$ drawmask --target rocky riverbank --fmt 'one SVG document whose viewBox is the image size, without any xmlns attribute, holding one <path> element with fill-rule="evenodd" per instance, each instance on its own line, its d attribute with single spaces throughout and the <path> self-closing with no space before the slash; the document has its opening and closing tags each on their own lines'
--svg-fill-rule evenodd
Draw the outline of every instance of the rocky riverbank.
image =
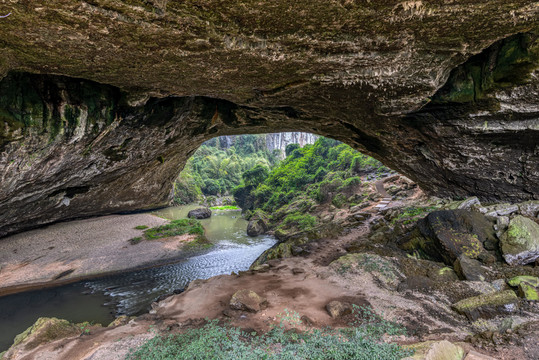
<svg viewBox="0 0 539 360">
<path fill-rule="evenodd" d="M 536 359 L 539 352 L 539 306 L 532 296 L 538 285 L 539 267 L 532 264 L 523 265 L 509 264 L 505 257 L 503 244 L 514 220 L 524 216 L 535 223 L 537 214 L 526 216 L 526 211 L 534 211 L 531 203 L 524 205 L 483 206 L 475 200 L 456 202 L 422 197 L 413 186 L 397 186 L 394 179 L 385 184 L 391 199 L 387 204 L 382 196 L 360 210 L 365 214 L 361 218 L 354 215 L 359 209 L 350 209 L 332 220 L 340 224 L 340 235 L 317 236 L 297 245 L 296 252 L 264 261 L 239 274 L 225 275 L 192 282 L 184 293 L 172 296 L 153 304 L 151 313 L 135 318 L 121 318 L 109 327 L 92 326 L 85 333 L 64 324 L 69 331 L 51 332 L 45 329 L 56 326 L 57 320 L 42 320 L 39 327 L 19 338 L 17 343 L 4 355 L 4 359 L 119 359 L 157 334 L 175 334 L 202 326 L 206 319 L 217 319 L 222 323 L 259 333 L 267 331 L 288 313 L 295 313 L 301 321 L 288 326 L 300 331 L 329 326 L 336 328 L 348 325 L 350 308 L 355 306 L 368 307 L 378 316 L 398 323 L 406 328 L 406 335 L 384 336 L 383 340 L 415 350 L 414 359 L 435 358 L 436 354 L 453 354 L 446 359 Z M 437 223 L 443 220 L 453 219 L 445 231 L 435 231 L 434 238 L 428 238 L 424 231 L 420 242 L 418 232 L 430 221 Z M 446 238 L 459 240 L 437 247 L 438 260 L 429 255 L 430 243 L 443 240 L 446 232 L 455 236 Z M 500 215 L 509 217 L 507 228 L 500 226 L 497 219 Z M 486 221 L 490 229 L 478 227 L 482 222 L 472 222 L 469 217 Z M 460 214 L 456 219 L 446 214 Z M 238 301 L 243 295 L 245 304 Z"/>
<path fill-rule="evenodd" d="M 107 216 L 54 224 L 47 227 L 18 234 L 0 240 L 0 296 L 34 288 L 53 286 L 124 271 L 159 265 L 178 260 L 182 255 L 182 246 L 195 239 L 196 235 L 184 235 L 148 240 L 143 240 L 146 229 L 167 224 L 168 220 L 149 214 L 118 215 Z"/>
</svg>

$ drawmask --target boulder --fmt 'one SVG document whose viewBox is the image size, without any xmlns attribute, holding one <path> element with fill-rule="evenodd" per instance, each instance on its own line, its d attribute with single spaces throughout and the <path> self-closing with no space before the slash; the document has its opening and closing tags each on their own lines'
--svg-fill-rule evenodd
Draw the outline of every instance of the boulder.
<svg viewBox="0 0 539 360">
<path fill-rule="evenodd" d="M 519 300 L 514 291 L 510 290 L 502 291 L 484 294 L 464 299 L 452 305 L 452 308 L 472 321 L 474 321 L 480 318 L 491 318 L 501 314 L 511 313 L 517 310 L 517 306 Z"/>
<path fill-rule="evenodd" d="M 453 265 L 454 261 L 461 255 L 465 255 L 470 258 L 476 258 L 484 251 L 483 242 L 497 242 L 494 231 L 492 222 L 488 220 L 485 216 L 479 213 L 466 210 L 443 210 L 433 212 L 429 214 L 423 219 L 419 221 L 417 228 L 420 235 L 414 239 L 417 246 L 433 258 L 438 260 L 442 260 L 449 265 Z"/>
<path fill-rule="evenodd" d="M 501 242 L 501 249 L 506 262 L 511 265 L 523 265 L 534 262 L 535 260 L 539 258 L 539 225 L 532 220 L 523 216 L 519 215 L 511 220 L 507 231 L 502 235 Z"/>
<path fill-rule="evenodd" d="M 208 208 L 198 208 L 188 212 L 188 217 L 190 218 L 201 219 L 205 219 L 211 217 L 212 213 L 210 209 Z"/>
<path fill-rule="evenodd" d="M 472 350 L 470 351 L 469 351 L 464 359 L 465 360 L 497 360 L 497 359 L 490 356 L 479 353 L 473 350 Z"/>
<path fill-rule="evenodd" d="M 474 196 L 475 197 L 471 197 L 464 200 L 457 205 L 457 209 L 463 209 L 468 210 L 472 208 L 472 205 L 480 205 L 480 202 L 478 198 Z"/>
<path fill-rule="evenodd" d="M 483 267 L 480 262 L 474 259 L 471 259 L 465 255 L 460 255 L 458 259 L 455 261 L 454 266 L 455 271 L 462 280 L 475 281 L 486 281 L 487 272 L 486 268 Z"/>
<path fill-rule="evenodd" d="M 267 304 L 267 300 L 263 297 L 259 296 L 255 291 L 244 289 L 238 291 L 234 293 L 229 303 L 231 308 L 235 310 L 242 310 L 252 312 L 257 312 L 264 308 Z"/>
<path fill-rule="evenodd" d="M 267 225 L 263 219 L 259 218 L 254 218 L 249 221 L 247 228 L 247 235 L 253 237 L 264 234 L 268 229 Z"/>
<path fill-rule="evenodd" d="M 348 314 L 352 314 L 352 309 L 350 305 L 351 304 L 346 303 L 335 300 L 333 301 L 332 301 L 326 305 L 326 309 L 329 314 L 332 318 L 338 318 Z"/>
</svg>

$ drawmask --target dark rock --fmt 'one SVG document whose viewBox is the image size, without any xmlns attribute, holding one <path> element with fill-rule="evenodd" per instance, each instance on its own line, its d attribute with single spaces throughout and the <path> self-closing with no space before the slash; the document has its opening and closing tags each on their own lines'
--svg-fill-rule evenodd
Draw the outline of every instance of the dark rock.
<svg viewBox="0 0 539 360">
<path fill-rule="evenodd" d="M 188 217 L 190 218 L 201 219 L 205 219 L 211 217 L 212 212 L 211 211 L 209 208 L 197 208 L 199 209 L 195 209 L 188 212 Z"/>
<path fill-rule="evenodd" d="M 400 246 L 410 251 L 419 248 L 436 260 L 443 260 L 446 264 L 451 265 L 461 255 L 465 255 L 471 258 L 477 258 L 481 253 L 485 251 L 482 244 L 486 241 L 496 241 L 493 224 L 480 213 L 464 210 L 446 210 L 442 211 L 436 211 L 429 214 L 423 219 L 418 222 L 416 236 Z"/>
<path fill-rule="evenodd" d="M 249 221 L 247 228 L 247 235 L 253 237 L 264 234 L 268 229 L 267 225 L 263 219 L 259 218 L 254 218 Z"/>
<path fill-rule="evenodd" d="M 430 269 L 428 273 L 428 277 L 435 281 L 439 283 L 444 283 L 448 281 L 455 281 L 459 280 L 459 279 L 455 271 L 450 267 L 445 267 L 441 268 L 438 268 Z"/>
<path fill-rule="evenodd" d="M 454 269 L 461 279 L 471 281 L 485 281 L 487 277 L 487 270 L 482 266 L 480 262 L 474 259 L 471 259 L 464 255 L 462 255 L 454 262 Z"/>
<path fill-rule="evenodd" d="M 259 295 L 255 292 L 251 290 L 244 289 L 236 292 L 232 297 L 230 301 L 230 305 L 231 309 L 238 310 L 242 310 L 252 312 L 257 312 L 264 308 L 267 304 L 267 300 Z"/>
<path fill-rule="evenodd" d="M 301 268 L 292 268 L 292 273 L 296 275 L 296 274 L 300 274 L 305 273 L 305 270 Z"/>
</svg>

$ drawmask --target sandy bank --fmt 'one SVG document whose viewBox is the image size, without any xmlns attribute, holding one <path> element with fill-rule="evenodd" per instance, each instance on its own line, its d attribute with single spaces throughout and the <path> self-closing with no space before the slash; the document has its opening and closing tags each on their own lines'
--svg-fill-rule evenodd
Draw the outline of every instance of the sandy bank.
<svg viewBox="0 0 539 360">
<path fill-rule="evenodd" d="M 0 240 L 0 296 L 43 286 L 52 286 L 88 278 L 170 262 L 181 256 L 181 245 L 194 236 L 182 236 L 165 239 L 148 241 L 144 240 L 133 246 L 128 240 L 142 235 L 144 231 L 135 229 L 136 226 L 143 225 L 154 227 L 167 223 L 166 220 L 150 214 L 134 214 L 130 215 L 115 215 L 55 224 L 47 227 L 14 235 Z"/>
</svg>

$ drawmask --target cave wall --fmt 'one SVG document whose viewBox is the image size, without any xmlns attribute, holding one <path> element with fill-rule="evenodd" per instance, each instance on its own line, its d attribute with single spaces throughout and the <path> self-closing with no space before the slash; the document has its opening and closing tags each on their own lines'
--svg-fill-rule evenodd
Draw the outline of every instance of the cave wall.
<svg viewBox="0 0 539 360">
<path fill-rule="evenodd" d="M 477 195 L 483 199 L 516 201 L 539 198 L 539 146 L 538 7 L 531 1 L 317 1 L 284 1 L 261 2 L 241 1 L 93 1 L 71 2 L 53 0 L 43 4 L 23 0 L 9 2 L 10 17 L 1 20 L 0 97 L 0 204 L 0 236 L 55 221 L 80 217 L 151 208 L 167 204 L 172 182 L 189 156 L 202 142 L 214 136 L 287 131 L 304 131 L 336 138 L 376 158 L 418 182 L 430 194 L 458 197 Z"/>
</svg>

